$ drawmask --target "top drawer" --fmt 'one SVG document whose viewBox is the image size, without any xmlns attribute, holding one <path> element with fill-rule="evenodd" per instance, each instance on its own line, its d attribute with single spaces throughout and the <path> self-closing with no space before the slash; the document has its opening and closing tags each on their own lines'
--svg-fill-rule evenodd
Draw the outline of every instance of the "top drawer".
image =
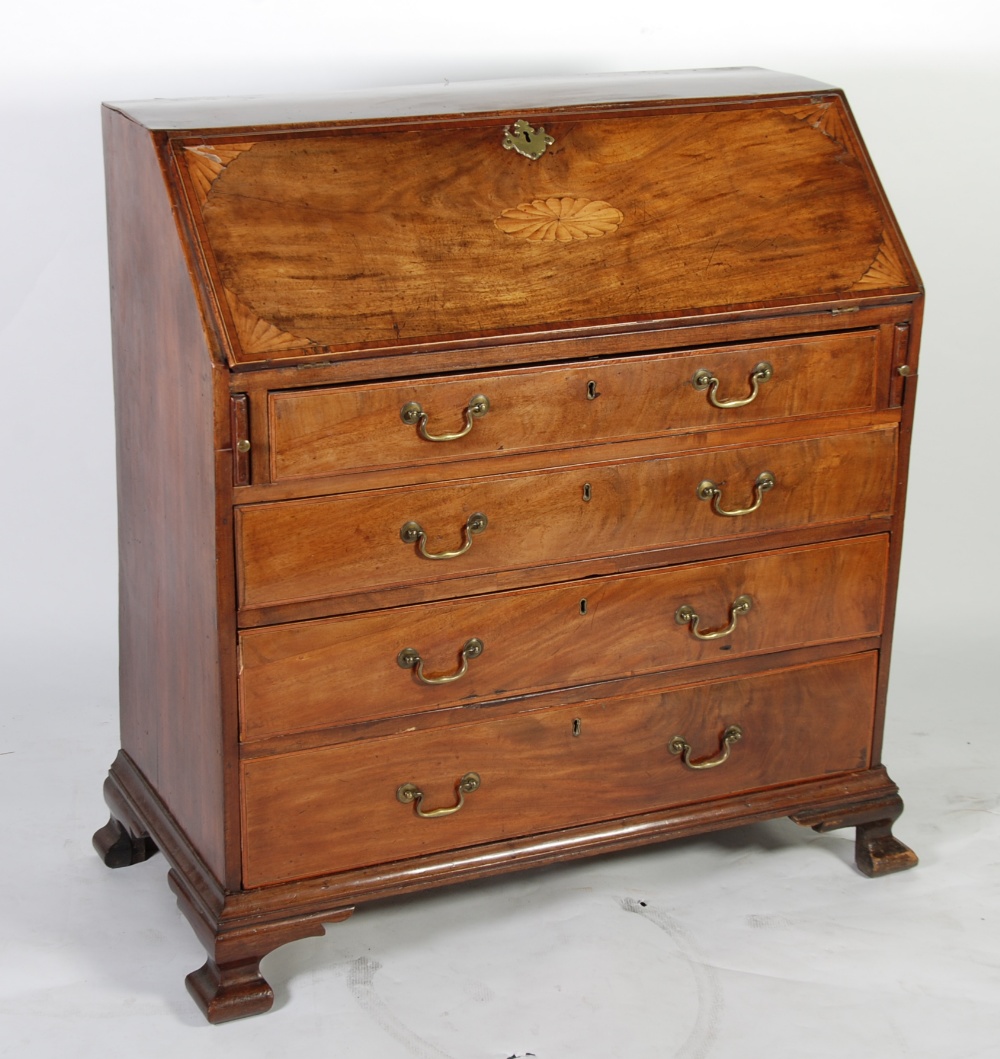
<svg viewBox="0 0 1000 1059">
<path fill-rule="evenodd" d="M 301 391 L 270 393 L 271 477 L 274 481 L 307 478 L 360 469 L 394 467 L 486 455 L 653 436 L 778 419 L 873 409 L 878 365 L 878 331 L 870 330 L 671 354 L 658 354 L 563 365 Z"/>
</svg>

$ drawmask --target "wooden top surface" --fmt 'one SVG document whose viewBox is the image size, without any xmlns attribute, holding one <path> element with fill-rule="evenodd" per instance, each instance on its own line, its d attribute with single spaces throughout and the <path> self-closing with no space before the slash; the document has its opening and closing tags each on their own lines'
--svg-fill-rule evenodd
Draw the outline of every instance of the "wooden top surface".
<svg viewBox="0 0 1000 1059">
<path fill-rule="evenodd" d="M 296 95 L 143 100 L 105 103 L 151 130 L 211 130 L 297 124 L 317 124 L 399 117 L 496 112 L 511 109 L 548 109 L 585 104 L 624 103 L 648 100 L 708 99 L 829 91 L 831 86 L 804 77 L 753 67 L 601 74 L 583 76 L 450 82 L 389 88 L 346 90 L 326 95 Z"/>
<path fill-rule="evenodd" d="M 506 109 L 483 113 L 441 113 L 438 96 L 394 100 L 384 121 L 350 106 L 327 124 L 233 129 L 229 123 L 263 113 L 252 100 L 226 105 L 227 132 L 173 132 L 160 142 L 177 170 L 232 366 L 295 362 L 621 327 L 675 319 L 917 293 L 918 282 L 840 94 L 818 83 L 750 69 L 592 79 L 588 98 L 605 102 L 580 102 L 581 83 L 552 82 L 549 109 L 524 109 L 513 100 L 544 98 L 539 84 L 509 86 Z M 538 159 L 504 148 L 505 133 L 524 115 L 553 141 Z M 462 87 L 462 100 L 496 101 L 504 94 L 496 82 Z M 696 100 L 667 100 L 667 87 Z M 205 113 L 174 110 L 176 121 Z M 130 113 L 151 121 L 142 104 Z"/>
</svg>

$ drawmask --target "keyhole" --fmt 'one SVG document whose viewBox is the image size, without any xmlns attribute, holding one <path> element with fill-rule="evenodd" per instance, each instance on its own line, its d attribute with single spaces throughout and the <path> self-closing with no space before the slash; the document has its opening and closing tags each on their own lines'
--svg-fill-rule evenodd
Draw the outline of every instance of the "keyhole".
<svg viewBox="0 0 1000 1059">
<path fill-rule="evenodd" d="M 597 389 L 597 382 L 592 380 L 587 382 L 587 400 L 595 400 L 600 395 Z"/>
<path fill-rule="evenodd" d="M 582 598 L 580 602 L 580 611 L 581 615 L 586 615 L 588 611 L 588 602 L 586 598 Z"/>
<path fill-rule="evenodd" d="M 590 482 L 584 484 L 583 489 L 583 498 L 584 502 L 590 502 L 592 495 L 592 488 Z"/>
<path fill-rule="evenodd" d="M 575 737 L 579 737 L 581 735 L 582 727 L 582 722 L 580 718 L 574 718 L 572 728 L 572 735 Z"/>
</svg>

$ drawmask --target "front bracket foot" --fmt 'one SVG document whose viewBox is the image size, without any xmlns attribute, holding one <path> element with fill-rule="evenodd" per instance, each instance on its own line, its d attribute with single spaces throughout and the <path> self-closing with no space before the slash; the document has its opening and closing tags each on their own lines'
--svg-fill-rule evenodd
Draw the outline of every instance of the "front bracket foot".
<svg viewBox="0 0 1000 1059">
<path fill-rule="evenodd" d="M 909 869 L 918 863 L 918 856 L 892 834 L 892 826 L 903 810 L 903 803 L 893 785 L 889 792 L 870 800 L 852 803 L 846 806 L 806 810 L 793 814 L 790 819 L 803 826 L 809 826 L 820 833 L 851 826 L 856 826 L 855 863 L 861 873 L 872 878 L 890 874 Z"/>
<path fill-rule="evenodd" d="M 856 829 L 855 854 L 855 861 L 859 870 L 868 877 L 876 877 L 902 871 L 915 866 L 918 862 L 918 857 L 910 848 L 896 838 L 891 831 L 893 820 L 879 821 L 858 825 Z"/>
<path fill-rule="evenodd" d="M 186 976 L 185 982 L 189 992 L 209 1022 L 214 1024 L 263 1013 L 270 1009 L 274 1001 L 273 989 L 260 973 L 260 957 L 252 957 L 245 960 L 220 965 L 211 958 L 198 970 Z"/>
</svg>

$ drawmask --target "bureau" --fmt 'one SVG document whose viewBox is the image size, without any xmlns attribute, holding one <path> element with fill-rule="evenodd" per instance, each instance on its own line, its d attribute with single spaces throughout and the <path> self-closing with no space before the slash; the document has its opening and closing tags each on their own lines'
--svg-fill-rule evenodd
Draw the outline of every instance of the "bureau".
<svg viewBox="0 0 1000 1059">
<path fill-rule="evenodd" d="M 891 832 L 903 804 L 880 759 L 922 300 L 918 277 L 840 91 L 799 77 L 747 69 L 465 85 L 319 98 L 154 101 L 104 106 L 118 459 L 120 543 L 121 749 L 104 787 L 112 818 L 94 837 L 105 864 L 124 867 L 162 849 L 177 900 L 209 953 L 187 986 L 211 1022 L 267 1011 L 274 997 L 258 966 L 265 954 L 381 897 L 782 816 L 820 830 L 855 827 L 857 867 L 870 876 L 901 870 L 917 859 Z"/>
</svg>

